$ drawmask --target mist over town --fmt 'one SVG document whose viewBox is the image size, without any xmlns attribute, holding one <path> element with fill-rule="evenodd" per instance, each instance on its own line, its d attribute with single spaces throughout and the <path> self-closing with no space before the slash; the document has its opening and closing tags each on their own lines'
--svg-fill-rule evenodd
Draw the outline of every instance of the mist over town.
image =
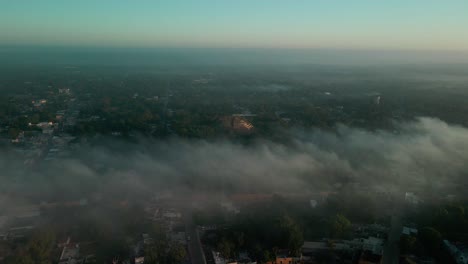
<svg viewBox="0 0 468 264">
<path fill-rule="evenodd" d="M 464 1 L 344 1 L 217 1 L 213 0 L 155 1 L 4 1 L 0 6 L 0 264 L 435 264 L 468 264 L 468 37 L 468 4 Z"/>
</svg>

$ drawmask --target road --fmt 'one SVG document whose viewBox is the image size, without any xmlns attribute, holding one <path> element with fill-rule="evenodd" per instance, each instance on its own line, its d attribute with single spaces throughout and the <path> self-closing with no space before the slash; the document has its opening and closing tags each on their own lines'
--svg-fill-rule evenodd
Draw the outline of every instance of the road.
<svg viewBox="0 0 468 264">
<path fill-rule="evenodd" d="M 383 259 L 382 263 L 385 264 L 398 264 L 399 262 L 399 245 L 400 237 L 403 225 L 402 223 L 401 216 L 399 215 L 393 215 L 391 219 L 391 225 L 388 236 L 388 240 L 386 245 L 384 249 Z"/>
<path fill-rule="evenodd" d="M 400 249 L 399 246 L 400 238 L 403 227 L 404 204 L 404 200 L 401 198 L 395 201 L 394 207 L 392 211 L 391 222 L 390 230 L 389 230 L 387 243 L 384 248 L 382 264 L 398 264 L 399 262 Z M 402 194 L 398 197 L 405 197 Z"/>
<path fill-rule="evenodd" d="M 185 222 L 186 231 L 186 235 L 190 237 L 190 241 L 187 241 L 187 245 L 191 261 L 192 264 L 206 264 L 206 261 L 199 235 L 197 228 L 193 221 L 192 214 L 191 212 L 187 214 Z"/>
</svg>

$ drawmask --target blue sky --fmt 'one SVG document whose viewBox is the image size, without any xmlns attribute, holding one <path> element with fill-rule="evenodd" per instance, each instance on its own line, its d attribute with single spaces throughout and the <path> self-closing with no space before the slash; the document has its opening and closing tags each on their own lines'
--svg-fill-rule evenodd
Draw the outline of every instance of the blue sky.
<svg viewBox="0 0 468 264">
<path fill-rule="evenodd" d="M 462 0 L 352 0 L 179 0 L 29 0 L 0 0 L 0 45 L 37 45 L 144 47 L 227 47 L 240 48 L 245 47 L 268 48 L 332 48 L 355 49 L 468 50 L 468 0 Z"/>
</svg>

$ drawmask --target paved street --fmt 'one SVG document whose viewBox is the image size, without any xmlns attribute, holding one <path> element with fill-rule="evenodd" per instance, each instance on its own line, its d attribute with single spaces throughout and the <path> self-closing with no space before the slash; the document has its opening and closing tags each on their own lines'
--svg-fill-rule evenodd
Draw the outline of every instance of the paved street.
<svg viewBox="0 0 468 264">
<path fill-rule="evenodd" d="M 191 211 L 186 217 L 186 234 L 190 237 L 190 241 L 187 241 L 187 244 L 190 256 L 191 262 L 193 264 L 206 264 L 206 260 L 204 255 L 203 250 L 198 232 L 196 226 L 193 222 L 192 217 Z"/>
<path fill-rule="evenodd" d="M 394 203 L 391 216 L 391 225 L 389 230 L 387 243 L 384 249 L 383 258 L 382 264 L 399 264 L 399 254 L 400 256 L 399 243 L 401 234 L 403 227 L 404 203 L 404 194 L 402 193 L 397 196 L 398 197 Z"/>
<path fill-rule="evenodd" d="M 387 243 L 384 249 L 383 262 L 383 264 L 398 264 L 399 260 L 399 242 L 402 229 L 403 225 L 402 223 L 401 216 L 397 214 L 396 214 L 392 216 L 391 221 L 391 225 L 390 229 Z"/>
</svg>

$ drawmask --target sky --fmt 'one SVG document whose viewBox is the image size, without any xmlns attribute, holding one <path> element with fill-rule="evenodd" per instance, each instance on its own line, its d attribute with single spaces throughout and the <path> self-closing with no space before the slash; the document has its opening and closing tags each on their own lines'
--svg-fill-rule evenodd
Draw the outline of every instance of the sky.
<svg viewBox="0 0 468 264">
<path fill-rule="evenodd" d="M 407 50 L 435 50 L 468 51 L 468 1 L 464 0 L 443 1 L 439 0 L 395 0 L 389 1 L 367 0 L 346 1 L 330 0 L 187 0 L 82 0 L 78 1 L 56 0 L 0 0 L 0 45 L 92 46 L 107 47 L 158 47 L 281 48 L 382 49 Z"/>
</svg>

